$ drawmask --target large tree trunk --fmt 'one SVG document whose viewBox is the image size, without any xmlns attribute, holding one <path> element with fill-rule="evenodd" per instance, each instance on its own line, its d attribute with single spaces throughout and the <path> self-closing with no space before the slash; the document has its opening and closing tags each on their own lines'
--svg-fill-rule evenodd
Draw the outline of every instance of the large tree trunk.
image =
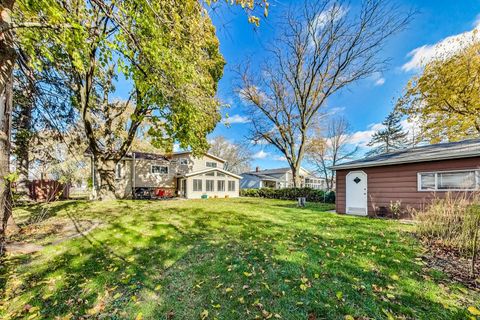
<svg viewBox="0 0 480 320">
<path fill-rule="evenodd" d="M 110 159 L 96 158 L 94 164 L 95 162 L 95 168 L 99 176 L 99 180 L 97 186 L 97 200 L 111 200 L 116 199 L 115 186 L 115 167 L 117 161 Z"/>
<path fill-rule="evenodd" d="M 293 187 L 296 188 L 300 186 L 300 178 L 298 174 L 299 174 L 299 170 L 295 166 L 291 166 L 292 178 L 293 183 Z"/>
<path fill-rule="evenodd" d="M 6 233 L 7 225 L 11 219 L 11 193 L 9 180 L 5 178 L 9 173 L 10 143 L 11 119 L 13 88 L 13 70 L 16 57 L 16 52 L 14 48 L 13 35 L 12 30 L 0 33 L 0 255 L 4 254 L 4 248 L 6 240 Z M 0 28 L 5 29 L 11 26 L 11 13 L 15 0 L 1 0 L 0 5 Z"/>
<path fill-rule="evenodd" d="M 35 89 L 34 84 L 35 78 L 32 70 L 28 68 L 25 82 L 26 80 L 26 89 L 19 88 L 24 92 L 17 92 L 13 99 L 18 98 L 18 100 L 15 105 L 16 116 L 13 120 L 13 124 L 16 129 L 16 133 L 13 138 L 14 142 L 13 152 L 16 157 L 16 165 L 18 174 L 17 187 L 16 186 L 17 195 L 23 200 L 29 200 L 29 158 L 30 144 L 32 137 L 32 113 L 34 106 L 34 99 Z"/>
<path fill-rule="evenodd" d="M 32 105 L 28 105 L 23 107 L 20 112 L 18 124 L 18 130 L 14 142 L 15 147 L 14 152 L 16 156 L 17 170 L 18 174 L 17 193 L 22 199 L 27 200 L 29 199 L 29 182 L 28 178 L 29 172 L 29 155 L 31 135 L 31 127 Z"/>
</svg>

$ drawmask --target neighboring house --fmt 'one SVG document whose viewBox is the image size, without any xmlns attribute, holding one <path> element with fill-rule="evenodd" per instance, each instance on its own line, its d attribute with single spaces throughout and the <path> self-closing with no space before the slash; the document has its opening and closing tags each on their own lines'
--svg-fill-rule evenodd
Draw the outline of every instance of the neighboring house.
<svg viewBox="0 0 480 320">
<path fill-rule="evenodd" d="M 242 177 L 222 169 L 226 161 L 210 154 L 195 158 L 191 152 L 178 152 L 166 155 L 147 153 L 133 152 L 128 154 L 117 164 L 115 174 L 117 195 L 122 198 L 141 197 L 170 197 L 177 196 L 189 199 L 207 197 L 239 197 L 239 182 Z M 98 185 L 98 174 L 95 174 L 94 184 Z"/>
<path fill-rule="evenodd" d="M 332 168 L 336 173 L 336 212 L 359 215 L 389 214 L 391 204 L 399 203 L 402 211 L 406 212 L 411 209 L 420 210 L 430 203 L 434 197 L 444 197 L 448 191 L 469 193 L 480 190 L 480 139 L 474 139 L 457 142 L 446 143 L 417 147 L 366 158 L 337 165 Z"/>
<path fill-rule="evenodd" d="M 261 170 L 257 167 L 255 171 L 245 173 L 241 174 L 242 178 L 240 188 L 244 189 L 253 188 L 260 188 L 265 187 L 278 189 L 283 188 L 293 187 L 293 177 L 290 168 L 282 168 Z M 315 176 L 302 167 L 299 171 L 300 183 L 299 187 L 307 187 L 315 189 L 325 189 L 326 185 L 325 180 Z"/>
</svg>

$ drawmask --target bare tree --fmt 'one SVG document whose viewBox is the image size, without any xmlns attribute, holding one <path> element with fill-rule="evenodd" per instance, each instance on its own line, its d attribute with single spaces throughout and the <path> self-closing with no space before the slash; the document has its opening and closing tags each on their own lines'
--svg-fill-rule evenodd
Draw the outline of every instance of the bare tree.
<svg viewBox="0 0 480 320">
<path fill-rule="evenodd" d="M 210 141 L 210 148 L 209 153 L 210 153 L 223 159 L 226 160 L 225 170 L 238 174 L 245 172 L 250 171 L 251 167 L 252 154 L 246 145 L 239 143 L 230 142 L 222 136 L 219 136 Z"/>
<path fill-rule="evenodd" d="M 389 59 L 380 58 L 379 54 L 390 37 L 405 28 L 413 13 L 401 13 L 396 6 L 382 0 L 368 0 L 363 2 L 358 12 L 349 7 L 341 0 L 304 1 L 302 8 L 294 7 L 289 9 L 282 25 L 282 33 L 269 47 L 270 54 L 260 70 L 252 72 L 248 63 L 239 68 L 240 80 L 238 91 L 241 98 L 251 107 L 252 139 L 256 141 L 265 140 L 284 154 L 291 168 L 295 187 L 299 183 L 298 172 L 305 154 L 307 138 L 313 122 L 320 109 L 325 106 L 328 98 L 340 90 L 353 83 L 385 69 Z"/>
<path fill-rule="evenodd" d="M 329 190 L 334 190 L 335 172 L 329 169 L 329 168 L 353 157 L 358 150 L 358 146 L 352 146 L 350 130 L 349 131 L 350 126 L 347 120 L 343 117 L 334 117 L 330 119 L 323 133 L 321 129 L 317 129 L 314 136 L 310 138 L 307 147 L 306 158 L 316 169 L 319 175 L 325 179 L 327 188 Z"/>
</svg>

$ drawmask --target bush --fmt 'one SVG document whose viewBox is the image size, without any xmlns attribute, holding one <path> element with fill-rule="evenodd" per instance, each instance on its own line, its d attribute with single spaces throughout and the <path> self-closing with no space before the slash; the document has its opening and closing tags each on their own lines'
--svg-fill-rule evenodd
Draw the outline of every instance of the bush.
<svg viewBox="0 0 480 320">
<path fill-rule="evenodd" d="M 465 254 L 471 254 L 472 262 L 471 273 L 474 274 L 475 259 L 479 249 L 478 247 L 480 223 L 480 197 L 463 194 L 454 196 L 448 193 L 444 199 L 434 199 L 432 203 L 422 212 L 416 214 L 416 218 L 419 222 L 417 229 L 418 234 L 428 241 L 439 242 L 446 246 L 456 249 Z"/>
<path fill-rule="evenodd" d="M 300 197 L 305 197 L 307 201 L 311 202 L 334 203 L 335 201 L 335 191 L 327 191 L 319 190 L 308 188 L 285 188 L 281 189 L 265 188 L 261 188 L 259 189 L 241 189 L 240 195 L 246 197 L 258 197 L 271 199 L 292 200 L 296 200 Z"/>
</svg>

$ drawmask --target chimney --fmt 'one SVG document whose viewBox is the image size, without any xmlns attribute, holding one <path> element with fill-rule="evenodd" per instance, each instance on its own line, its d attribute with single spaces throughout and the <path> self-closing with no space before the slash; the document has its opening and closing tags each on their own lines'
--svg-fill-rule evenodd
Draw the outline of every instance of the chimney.
<svg viewBox="0 0 480 320">
<path fill-rule="evenodd" d="M 260 170 L 259 166 L 256 166 L 255 171 L 257 172 L 261 171 Z"/>
</svg>

